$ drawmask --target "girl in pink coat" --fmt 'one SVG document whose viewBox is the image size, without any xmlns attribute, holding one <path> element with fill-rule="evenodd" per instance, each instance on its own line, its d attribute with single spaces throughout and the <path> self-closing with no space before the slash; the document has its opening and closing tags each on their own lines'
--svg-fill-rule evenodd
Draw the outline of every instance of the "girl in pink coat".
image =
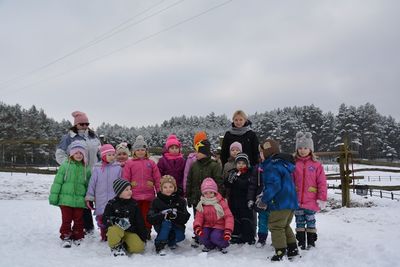
<svg viewBox="0 0 400 267">
<path fill-rule="evenodd" d="M 316 225 L 315 212 L 325 209 L 327 197 L 327 185 L 325 173 L 321 163 L 315 159 L 315 155 L 313 154 L 314 146 L 311 133 L 298 132 L 296 135 L 296 154 L 295 152 L 296 163 L 295 172 L 293 173 L 297 194 L 299 209 L 295 211 L 296 223 L 296 237 L 299 242 L 298 246 L 302 249 L 306 249 L 306 240 L 307 242 L 307 248 L 315 247 L 315 242 L 317 239 Z"/>
<path fill-rule="evenodd" d="M 202 195 L 196 209 L 195 218 L 193 224 L 193 228 L 195 233 L 199 238 L 200 243 L 204 245 L 202 251 L 207 252 L 215 248 L 219 249 L 223 254 L 228 253 L 226 249 L 229 245 L 229 239 L 230 241 L 234 225 L 234 218 L 224 198 L 219 194 L 217 185 L 212 178 L 205 178 L 201 185 L 201 189 Z"/>
<path fill-rule="evenodd" d="M 147 144 L 144 140 L 143 136 L 139 135 L 136 139 L 135 143 L 132 146 L 132 159 L 127 161 L 123 169 L 123 178 L 131 183 L 132 191 L 132 198 L 137 201 L 140 210 L 145 221 L 145 225 L 148 231 L 148 239 L 150 239 L 151 225 L 147 220 L 147 214 L 150 208 L 151 203 L 155 197 L 156 193 L 160 191 L 160 178 L 161 176 L 158 168 L 155 162 L 149 158 L 148 148 Z"/>
</svg>

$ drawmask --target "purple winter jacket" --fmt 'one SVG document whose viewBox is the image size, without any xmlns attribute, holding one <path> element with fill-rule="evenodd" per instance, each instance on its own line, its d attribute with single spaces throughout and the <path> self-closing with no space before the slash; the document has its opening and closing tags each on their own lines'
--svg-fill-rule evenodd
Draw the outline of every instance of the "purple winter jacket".
<svg viewBox="0 0 400 267">
<path fill-rule="evenodd" d="M 94 201 L 95 203 L 95 215 L 103 215 L 105 207 L 109 200 L 115 197 L 115 194 L 113 188 L 113 182 L 118 178 L 122 178 L 122 169 L 119 164 L 115 162 L 105 165 L 102 171 L 102 162 L 99 162 L 94 165 L 92 172 L 92 175 L 89 182 L 88 189 L 86 195 L 85 200 Z"/>
<path fill-rule="evenodd" d="M 293 174 L 295 184 L 297 193 L 298 203 L 300 208 L 309 209 L 309 210 L 318 211 L 320 210 L 316 201 L 318 200 L 327 201 L 327 182 L 323 167 L 320 162 L 312 160 L 310 156 L 303 158 L 296 158 L 295 170 Z"/>
<path fill-rule="evenodd" d="M 168 175 L 170 175 L 175 178 L 178 187 L 182 189 L 183 189 L 183 179 L 186 160 L 182 157 L 175 159 L 168 159 L 168 158 L 164 156 L 159 159 L 157 166 L 158 166 L 161 176 Z"/>
<path fill-rule="evenodd" d="M 190 169 L 193 164 L 197 159 L 196 157 L 196 153 L 194 152 L 193 152 L 189 154 L 186 160 L 185 167 L 184 166 L 183 184 L 183 188 L 184 196 L 186 196 L 186 189 L 187 179 Z"/>
</svg>

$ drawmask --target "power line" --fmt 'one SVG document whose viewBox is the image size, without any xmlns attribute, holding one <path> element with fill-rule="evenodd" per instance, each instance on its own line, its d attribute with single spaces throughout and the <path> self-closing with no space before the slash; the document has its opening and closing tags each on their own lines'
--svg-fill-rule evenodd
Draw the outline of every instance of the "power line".
<svg viewBox="0 0 400 267">
<path fill-rule="evenodd" d="M 103 55 L 81 64 L 71 69 L 53 76 L 48 77 L 22 87 L 12 90 L 15 92 L 23 90 L 27 88 L 33 87 L 44 82 L 58 78 L 63 76 L 69 73 L 77 70 L 85 66 L 109 56 L 121 51 L 137 45 L 145 41 L 155 37 L 161 34 L 169 31 L 183 24 L 196 19 L 201 16 L 206 14 L 214 10 L 223 7 L 234 0 L 223 1 L 221 4 L 219 4 L 211 7 L 195 15 L 180 21 L 165 28 L 152 34 L 146 36 L 130 44 L 112 51 Z"/>
<path fill-rule="evenodd" d="M 110 30 L 96 37 L 92 40 L 85 44 L 71 51 L 64 55 L 49 62 L 44 65 L 25 73 L 5 81 L 0 82 L 1 85 L 6 85 L 16 80 L 20 81 L 28 77 L 57 63 L 77 53 L 95 45 L 105 40 L 110 38 L 115 35 L 130 28 L 131 27 L 139 24 L 167 10 L 185 1 L 186 0 L 181 0 L 177 1 L 158 11 L 152 14 L 147 16 L 140 20 L 136 22 L 129 24 L 132 20 L 146 13 L 159 5 L 166 0 L 161 0 L 154 5 L 139 13 L 114 27 Z M 11 86 L 2 86 L 0 89 L 5 89 Z M 126 25 L 127 23 L 128 25 L 122 28 L 119 27 Z"/>
</svg>

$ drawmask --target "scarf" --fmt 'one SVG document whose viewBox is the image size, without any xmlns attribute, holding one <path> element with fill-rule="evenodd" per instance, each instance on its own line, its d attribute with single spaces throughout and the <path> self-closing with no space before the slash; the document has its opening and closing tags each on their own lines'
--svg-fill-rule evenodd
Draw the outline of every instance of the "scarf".
<svg viewBox="0 0 400 267">
<path fill-rule="evenodd" d="M 202 212 L 203 212 L 203 205 L 210 205 L 214 206 L 215 209 L 217 214 L 217 219 L 224 217 L 224 212 L 222 207 L 218 202 L 217 198 L 216 197 L 210 198 L 206 198 L 202 196 L 201 196 L 200 200 L 196 208 L 197 211 Z"/>
<path fill-rule="evenodd" d="M 234 135 L 241 136 L 243 135 L 250 130 L 250 125 L 246 125 L 248 126 L 244 126 L 240 128 L 239 128 L 232 126 L 230 130 L 229 131 L 230 133 Z"/>
<path fill-rule="evenodd" d="M 172 154 L 168 152 L 166 152 L 165 154 L 164 152 L 164 157 L 165 155 L 166 159 L 170 160 L 179 159 L 177 158 L 181 158 L 184 156 L 180 153 L 176 154 Z"/>
</svg>

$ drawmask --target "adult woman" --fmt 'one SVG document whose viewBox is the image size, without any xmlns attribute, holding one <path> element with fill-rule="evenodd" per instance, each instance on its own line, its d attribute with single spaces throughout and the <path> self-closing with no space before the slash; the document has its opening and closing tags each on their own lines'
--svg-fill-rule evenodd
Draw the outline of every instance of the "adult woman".
<svg viewBox="0 0 400 267">
<path fill-rule="evenodd" d="M 74 125 L 70 128 L 68 133 L 63 136 L 58 146 L 55 154 L 57 163 L 61 165 L 68 157 L 71 143 L 77 140 L 81 140 L 85 142 L 87 150 L 86 152 L 87 156 L 87 167 L 91 170 L 94 164 L 99 161 L 99 149 L 101 144 L 99 139 L 94 132 L 94 131 L 89 128 L 89 121 L 87 116 L 84 112 L 76 111 L 71 114 L 74 118 Z M 94 226 L 93 223 L 93 218 L 90 210 L 85 208 L 83 217 L 84 223 L 84 228 L 86 233 L 93 231 Z"/>
</svg>

